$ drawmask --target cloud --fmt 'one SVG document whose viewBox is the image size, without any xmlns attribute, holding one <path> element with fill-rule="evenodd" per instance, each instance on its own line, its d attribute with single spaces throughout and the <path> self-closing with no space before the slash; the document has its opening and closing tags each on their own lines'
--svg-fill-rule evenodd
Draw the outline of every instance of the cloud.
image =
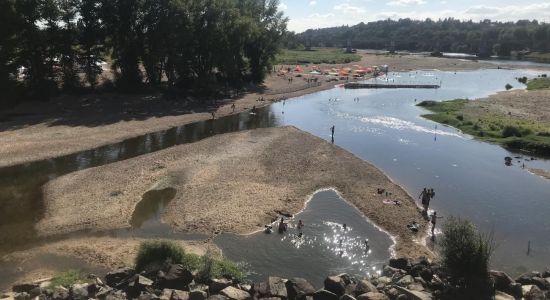
<svg viewBox="0 0 550 300">
<path fill-rule="evenodd" d="M 365 14 L 365 9 L 360 7 L 352 6 L 347 3 L 341 3 L 343 4 L 335 5 L 333 8 L 334 10 L 342 12 L 343 14 L 350 15 L 356 15 Z"/>
<path fill-rule="evenodd" d="M 288 6 L 284 3 L 281 2 L 278 6 L 278 10 L 281 11 L 287 10 L 288 8 Z"/>
<path fill-rule="evenodd" d="M 395 0 L 388 2 L 387 5 L 392 6 L 408 6 L 417 5 L 421 5 L 426 3 L 426 1 L 422 0 Z"/>
<path fill-rule="evenodd" d="M 310 0 L 309 2 L 309 6 L 316 6 L 317 5 L 317 1 L 315 0 Z"/>
</svg>

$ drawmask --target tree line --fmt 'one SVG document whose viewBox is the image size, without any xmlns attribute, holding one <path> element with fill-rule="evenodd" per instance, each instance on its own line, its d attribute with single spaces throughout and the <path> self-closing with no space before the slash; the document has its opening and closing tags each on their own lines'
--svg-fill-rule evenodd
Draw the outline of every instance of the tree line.
<svg viewBox="0 0 550 300">
<path fill-rule="evenodd" d="M 166 86 L 205 92 L 216 86 L 232 86 L 251 81 L 260 82 L 269 70 L 286 29 L 287 20 L 278 9 L 278 0 L 1 0 L 0 6 L 0 88 L 3 94 L 2 99 L 29 98 L 42 98 L 62 90 L 71 91 L 85 88 L 94 89 L 101 83 L 102 63 L 108 62 L 114 75 L 113 83 L 117 88 L 129 90 L 144 86 Z"/>
<path fill-rule="evenodd" d="M 346 26 L 318 29 L 311 29 L 293 36 L 294 40 L 286 43 L 295 46 L 299 44 L 306 46 L 329 47 L 346 47 L 349 40 L 354 48 L 369 49 L 389 49 L 414 51 L 447 52 L 453 52 L 477 54 L 481 56 L 488 56 L 492 55 L 509 56 L 515 51 L 532 51 L 545 52 L 550 51 L 550 24 L 542 23 L 536 21 L 522 20 L 515 22 L 495 22 L 488 20 L 478 22 L 457 20 L 450 18 L 436 21 L 429 19 L 422 21 L 408 19 L 386 20 L 358 24 L 354 26 Z"/>
</svg>

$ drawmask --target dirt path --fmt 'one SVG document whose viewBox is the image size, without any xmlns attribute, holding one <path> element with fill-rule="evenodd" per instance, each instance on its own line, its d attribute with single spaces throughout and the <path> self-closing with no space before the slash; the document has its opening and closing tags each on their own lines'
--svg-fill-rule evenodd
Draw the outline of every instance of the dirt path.
<svg viewBox="0 0 550 300">
<path fill-rule="evenodd" d="M 157 94 L 147 95 L 129 95 L 107 94 L 59 97 L 47 103 L 25 103 L 11 110 L 0 114 L 0 167 L 60 156 L 101 146 L 148 133 L 162 130 L 179 125 L 205 120 L 212 117 L 208 110 L 213 108 L 217 117 L 233 113 L 232 104 L 235 104 L 235 113 L 250 109 L 254 106 L 260 107 L 282 98 L 291 98 L 332 88 L 339 82 L 320 81 L 321 85 L 307 88 L 307 82 L 302 78 L 295 78 L 289 86 L 287 79 L 271 74 L 262 87 L 263 91 L 247 93 L 234 99 L 222 101 L 209 107 L 199 109 L 183 100 L 167 101 Z M 381 65 L 389 65 L 391 71 L 402 71 L 422 69 L 465 70 L 484 68 L 495 68 L 495 65 L 452 59 L 411 56 L 392 56 L 363 54 L 362 61 L 341 65 L 320 65 L 321 68 L 343 67 L 358 64 L 366 66 Z M 293 91 L 272 95 L 270 91 L 287 91 Z M 262 96 L 265 101 L 258 101 Z"/>
<path fill-rule="evenodd" d="M 321 139 L 292 127 L 284 127 L 247 131 L 216 136 L 195 143 L 178 146 L 124 161 L 72 173 L 53 180 L 45 186 L 45 217 L 35 226 L 40 235 L 49 235 L 87 229 L 102 230 L 129 226 L 133 210 L 145 192 L 160 185 L 177 189 L 176 196 L 163 212 L 162 220 L 180 231 L 211 233 L 225 232 L 246 233 L 260 229 L 277 217 L 277 209 L 296 213 L 301 210 L 308 196 L 319 188 L 334 187 L 349 201 L 363 212 L 370 220 L 397 237 L 396 254 L 414 257 L 431 254 L 426 249 L 412 241 L 416 238 L 405 225 L 415 219 L 426 229 L 427 223 L 423 221 L 415 203 L 401 188 L 392 182 L 379 170 L 348 152 Z M 382 188 L 393 193 L 394 199 L 401 200 L 402 206 L 383 204 L 384 197 L 377 194 L 377 188 Z"/>
</svg>

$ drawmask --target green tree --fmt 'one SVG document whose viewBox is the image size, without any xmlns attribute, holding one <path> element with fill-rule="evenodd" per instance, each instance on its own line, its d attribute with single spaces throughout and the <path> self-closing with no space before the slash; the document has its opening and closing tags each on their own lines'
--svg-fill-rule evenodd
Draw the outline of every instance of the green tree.
<svg viewBox="0 0 550 300">
<path fill-rule="evenodd" d="M 105 50 L 104 46 L 105 32 L 100 17 L 100 0 L 81 0 L 78 9 L 80 16 L 77 22 L 78 46 L 78 62 L 85 74 L 87 83 L 89 84 L 91 88 L 95 88 L 98 81 L 98 76 L 103 72 L 101 65 L 102 59 L 101 59 L 103 51 Z"/>
<path fill-rule="evenodd" d="M 0 26 L 0 89 L 3 94 L 2 101 L 0 101 L 0 107 L 14 101 L 16 95 L 17 65 L 15 60 L 17 43 L 17 35 L 19 22 L 15 10 L 15 0 L 0 1 L 0 18 L 3 22 L 3 26 Z"/>
</svg>

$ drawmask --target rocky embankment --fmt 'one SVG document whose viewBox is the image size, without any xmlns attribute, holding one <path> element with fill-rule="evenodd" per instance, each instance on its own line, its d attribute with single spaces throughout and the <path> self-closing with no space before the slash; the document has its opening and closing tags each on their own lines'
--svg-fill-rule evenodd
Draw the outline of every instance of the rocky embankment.
<svg viewBox="0 0 550 300">
<path fill-rule="evenodd" d="M 317 289 L 305 279 L 299 278 L 286 279 L 278 277 L 269 277 L 266 282 L 248 284 L 238 283 L 226 278 L 209 280 L 207 284 L 201 284 L 198 275 L 190 272 L 181 265 L 167 263 L 150 267 L 139 273 L 132 269 L 122 269 L 108 273 L 103 279 L 91 274 L 87 283 L 78 283 L 66 287 L 62 286 L 52 287 L 47 281 L 15 285 L 12 292 L 4 294 L 0 298 L 17 299 L 154 299 L 177 300 L 246 300 L 250 299 L 269 300 L 379 300 L 410 299 L 417 300 L 440 299 L 460 299 L 452 296 L 453 287 L 448 281 L 444 269 L 422 258 L 411 261 L 401 258 L 390 260 L 389 264 L 383 268 L 382 274 L 362 279 L 355 278 L 346 274 L 330 276 L 325 279 L 323 288 Z M 510 299 L 541 300 L 550 299 L 550 269 L 543 273 L 533 272 L 523 274 L 514 280 L 505 273 L 498 271 L 490 271 L 495 290 L 495 299 L 503 300 Z"/>
</svg>

